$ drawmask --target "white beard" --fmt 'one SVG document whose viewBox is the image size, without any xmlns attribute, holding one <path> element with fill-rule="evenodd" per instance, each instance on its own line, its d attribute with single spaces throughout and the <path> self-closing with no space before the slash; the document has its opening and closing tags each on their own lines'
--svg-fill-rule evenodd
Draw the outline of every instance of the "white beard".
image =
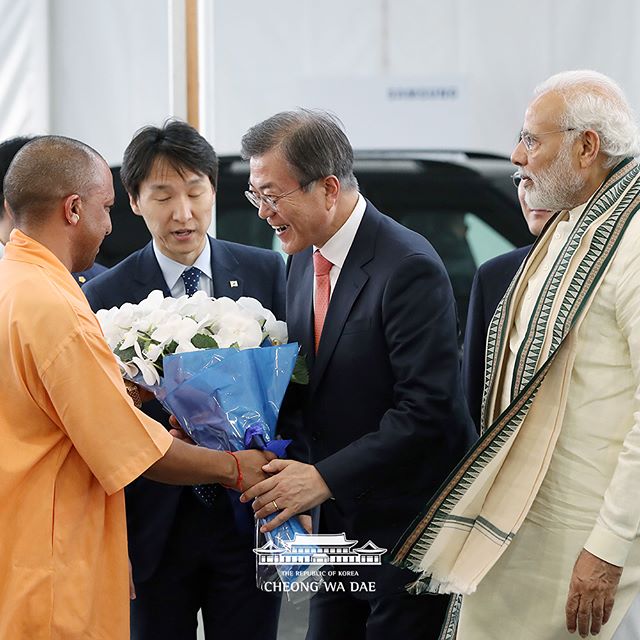
<svg viewBox="0 0 640 640">
<path fill-rule="evenodd" d="M 553 211 L 571 209 L 579 204 L 577 194 L 583 190 L 587 180 L 573 169 L 571 165 L 571 152 L 569 144 L 564 144 L 560 151 L 550 166 L 536 174 L 526 173 L 533 180 L 533 184 L 525 193 L 525 200 L 530 209 L 547 209 Z"/>
</svg>

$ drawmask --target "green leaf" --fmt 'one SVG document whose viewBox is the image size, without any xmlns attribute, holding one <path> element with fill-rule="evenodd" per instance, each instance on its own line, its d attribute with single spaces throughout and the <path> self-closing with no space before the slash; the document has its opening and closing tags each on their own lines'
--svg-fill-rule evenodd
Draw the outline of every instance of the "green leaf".
<svg viewBox="0 0 640 640">
<path fill-rule="evenodd" d="M 122 350 L 118 348 L 115 349 L 114 352 L 123 362 L 130 362 L 136 354 L 134 347 L 132 346 Z"/>
<path fill-rule="evenodd" d="M 175 340 L 171 340 L 170 342 L 166 344 L 162 352 L 166 355 L 175 353 L 176 350 L 178 346 L 178 344 Z"/>
<path fill-rule="evenodd" d="M 303 385 L 307 385 L 309 382 L 309 370 L 306 361 L 306 357 L 303 355 L 297 355 L 296 361 L 292 375 L 291 380 L 292 382 Z"/>
<path fill-rule="evenodd" d="M 191 343 L 198 349 L 218 348 L 218 345 L 215 339 L 211 336 L 203 334 L 197 334 L 191 338 Z"/>
</svg>

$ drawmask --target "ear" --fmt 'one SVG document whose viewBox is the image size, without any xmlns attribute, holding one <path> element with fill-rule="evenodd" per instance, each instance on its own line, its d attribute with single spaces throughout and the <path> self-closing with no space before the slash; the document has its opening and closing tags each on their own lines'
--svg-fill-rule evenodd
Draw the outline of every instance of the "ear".
<svg viewBox="0 0 640 640">
<path fill-rule="evenodd" d="M 579 159 L 580 167 L 584 169 L 590 167 L 595 162 L 600 150 L 600 142 L 598 134 L 594 131 L 589 129 L 582 133 L 579 139 Z"/>
<path fill-rule="evenodd" d="M 6 199 L 2 199 L 4 200 L 0 204 L 0 213 L 3 213 L 7 219 L 9 223 L 10 228 L 13 228 L 15 221 L 15 217 Z"/>
<path fill-rule="evenodd" d="M 72 226 L 77 226 L 81 218 L 82 210 L 82 202 L 81 197 L 77 194 L 68 195 L 63 202 L 63 209 L 66 222 Z"/>
<path fill-rule="evenodd" d="M 325 201 L 327 205 L 327 208 L 332 208 L 336 203 L 340 194 L 341 190 L 340 182 L 336 176 L 330 175 L 323 179 L 322 187 L 324 190 Z"/>
<path fill-rule="evenodd" d="M 129 200 L 130 206 L 135 215 L 142 216 L 141 211 L 139 207 L 138 198 L 133 196 L 132 194 L 129 194 Z"/>
</svg>

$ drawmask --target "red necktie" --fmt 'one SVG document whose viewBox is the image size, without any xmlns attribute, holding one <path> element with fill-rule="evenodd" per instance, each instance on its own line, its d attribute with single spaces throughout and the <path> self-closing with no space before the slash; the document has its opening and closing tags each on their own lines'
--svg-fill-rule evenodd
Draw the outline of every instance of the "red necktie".
<svg viewBox="0 0 640 640">
<path fill-rule="evenodd" d="M 325 319 L 329 305 L 331 288 L 329 274 L 333 264 L 322 255 L 319 250 L 315 250 L 313 256 L 315 279 L 314 327 L 315 341 L 315 350 L 317 351 Z"/>
</svg>

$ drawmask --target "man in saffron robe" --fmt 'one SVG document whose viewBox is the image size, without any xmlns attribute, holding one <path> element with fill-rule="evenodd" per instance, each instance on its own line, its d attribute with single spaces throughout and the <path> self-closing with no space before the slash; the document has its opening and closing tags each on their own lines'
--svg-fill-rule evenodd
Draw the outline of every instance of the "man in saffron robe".
<svg viewBox="0 0 640 640">
<path fill-rule="evenodd" d="M 124 640 L 129 638 L 128 560 L 123 487 L 140 475 L 174 484 L 219 482 L 242 489 L 265 477 L 259 468 L 267 459 L 261 452 L 244 452 L 234 455 L 195 447 L 173 438 L 162 426 L 137 409 L 128 396 L 117 365 L 85 297 L 70 272 L 86 269 L 93 261 L 103 238 L 111 231 L 109 210 L 113 202 L 112 176 L 106 163 L 92 148 L 69 138 L 43 136 L 25 146 L 15 157 L 4 180 L 4 195 L 15 224 L 0 267 L 0 536 L 0 637 L 13 639 Z"/>
</svg>

